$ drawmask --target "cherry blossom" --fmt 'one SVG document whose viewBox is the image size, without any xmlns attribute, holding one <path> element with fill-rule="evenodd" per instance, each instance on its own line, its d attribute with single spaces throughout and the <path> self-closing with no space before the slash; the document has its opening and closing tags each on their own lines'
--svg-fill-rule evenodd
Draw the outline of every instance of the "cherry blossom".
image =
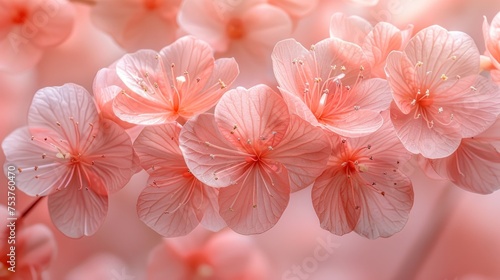
<svg viewBox="0 0 500 280">
<path fill-rule="evenodd" d="M 194 177 L 187 167 L 180 149 L 178 140 L 181 126 L 175 123 L 144 128 L 134 143 L 134 147 L 140 158 L 142 166 L 150 175 L 147 186 L 139 196 L 137 207 L 139 218 L 156 231 L 166 237 L 174 237 L 188 234 L 201 222 L 206 228 L 217 231 L 224 227 L 226 223 L 219 217 L 217 200 L 218 190 L 205 185 Z"/>
<path fill-rule="evenodd" d="M 119 1 L 111 0 L 101 0 L 96 2 L 92 10 L 92 22 L 99 28 L 111 36 L 122 47 L 130 52 L 145 48 L 159 50 L 171 43 L 177 38 L 178 34 L 177 14 L 180 8 L 181 0 L 123 0 Z"/>
<path fill-rule="evenodd" d="M 386 112 L 386 120 L 381 128 L 368 136 L 357 138 L 342 138 L 335 135 L 330 136 L 332 147 L 331 153 L 327 168 L 323 174 L 316 179 L 312 191 L 313 206 L 320 220 L 321 227 L 337 235 L 343 235 L 352 231 L 371 239 L 382 237 L 388 237 L 398 232 L 404 227 L 413 204 L 413 190 L 411 180 L 397 169 L 410 158 L 410 154 L 399 141 L 395 135 L 394 129 Z"/>
<path fill-rule="evenodd" d="M 380 22 L 373 26 L 363 18 L 355 16 L 346 16 L 341 13 L 336 13 L 331 17 L 330 30 L 330 36 L 335 37 L 357 44 L 362 47 L 364 53 L 371 66 L 371 76 L 376 77 L 385 78 L 386 76 L 384 69 L 386 62 L 387 55 L 393 50 L 401 50 L 406 44 L 412 35 L 413 27 L 412 25 L 401 31 L 396 27 L 389 23 L 385 22 Z"/>
<path fill-rule="evenodd" d="M 474 136 L 480 133 L 490 126 L 495 120 L 500 111 L 499 88 L 479 75 L 480 56 L 474 41 L 467 34 L 460 32 L 449 32 L 438 26 L 431 26 L 421 31 L 412 38 L 403 51 L 392 51 L 388 57 L 386 70 L 393 93 L 394 101 L 391 106 L 391 118 L 394 124 L 397 135 L 407 149 L 413 153 L 419 153 L 428 158 L 440 158 L 448 156 L 457 149 L 462 139 Z"/>
<path fill-rule="evenodd" d="M 142 50 L 123 56 L 116 64 L 117 74 L 130 91 L 124 91 L 115 97 L 113 104 L 113 111 L 121 120 L 135 124 L 148 125 L 162 124 L 177 121 L 182 122 L 213 107 L 222 95 L 231 85 L 239 73 L 235 59 L 225 58 L 214 60 L 210 46 L 204 42 L 191 36 L 185 36 L 163 49 L 158 53 L 152 50 Z"/>
<path fill-rule="evenodd" d="M 367 79 L 364 75 L 369 72 L 369 65 L 361 48 L 354 44 L 335 38 L 330 38 L 319 42 L 308 50 L 293 39 L 284 40 L 277 43 L 272 55 L 274 73 L 279 84 L 279 88 L 291 112 L 298 115 L 312 124 L 346 137 L 357 137 L 367 135 L 379 129 L 383 122 L 380 111 L 387 109 L 390 103 L 390 88 L 385 80 L 377 78 Z"/>
<path fill-rule="evenodd" d="M 0 205 L 0 217 L 3 221 L 7 221 L 7 228 L 4 223 L 0 234 L 0 279 L 19 280 L 42 279 L 42 274 L 48 267 L 55 256 L 56 250 L 56 241 L 52 232 L 45 225 L 39 224 L 26 226 L 20 222 L 22 217 L 15 221 L 13 231 L 17 233 L 14 240 L 16 243 L 8 242 L 8 237 L 11 235 L 9 225 L 9 218 L 6 205 Z M 11 250 L 11 246 L 15 247 L 13 262 L 14 272 L 7 269 L 12 266 L 9 262 L 12 254 Z"/>
<path fill-rule="evenodd" d="M 207 233 L 198 230 L 185 237 L 172 239 L 165 239 L 151 251 L 149 258 L 147 270 L 147 280 L 164 279 L 165 275 L 168 275 L 170 280 L 199 279 L 216 280 L 255 280 L 253 279 L 265 280 L 269 280 L 269 268 L 265 257 L 258 248 L 250 237 L 239 235 L 230 231 L 225 231 L 215 234 L 210 235 Z"/>
<path fill-rule="evenodd" d="M 319 0 L 311 0 L 307 1 L 297 0 L 268 0 L 269 4 L 276 6 L 282 9 L 288 13 L 292 18 L 297 19 L 301 18 L 309 14 L 315 9 L 318 4 Z"/>
<path fill-rule="evenodd" d="M 0 0 L 0 71 L 15 72 L 23 71 L 34 67 L 42 57 L 44 51 L 60 44 L 68 38 L 73 28 L 74 20 L 74 10 L 71 4 L 64 0 L 50 0 L 46 1 L 32 0 Z"/>
<path fill-rule="evenodd" d="M 453 182 L 455 185 L 469 191 L 482 194 L 492 193 L 500 188 L 500 160 L 500 122 L 498 119 L 492 126 L 482 133 L 476 136 L 462 139 L 461 143 L 455 152 L 446 158 L 428 160 L 431 166 L 438 175 Z"/>
<path fill-rule="evenodd" d="M 36 92 L 29 111 L 28 126 L 18 129 L 5 138 L 2 145 L 8 163 L 16 166 L 19 173 L 16 177 L 19 189 L 31 196 L 48 196 L 48 208 L 53 222 L 58 229 L 68 236 L 76 238 L 94 234 L 103 222 L 107 213 L 108 201 L 108 194 L 118 191 L 127 183 L 134 172 L 134 153 L 131 140 L 121 127 L 110 121 L 104 120 L 100 121 L 94 102 L 89 93 L 83 87 L 73 84 L 66 84 L 59 87 L 47 87 Z"/>
<path fill-rule="evenodd" d="M 492 62 L 496 69 L 500 69 L 500 12 L 496 14 L 491 23 L 491 26 L 488 22 L 486 17 L 484 17 L 483 26 L 482 25 L 483 30 L 483 34 L 487 53 L 491 58 Z"/>
<path fill-rule="evenodd" d="M 258 85 L 249 89 L 239 88 L 227 92 L 221 99 L 215 109 L 215 115 L 203 114 L 187 122 L 182 129 L 180 136 L 180 145 L 191 173 L 204 183 L 212 187 L 220 187 L 219 196 L 219 211 L 228 226 L 237 232 L 245 234 L 252 234 L 264 232 L 276 224 L 288 204 L 290 192 L 307 187 L 324 169 L 328 155 L 329 144 L 322 130 L 312 126 L 295 115 L 290 115 L 284 102 L 279 95 L 264 85 Z"/>
</svg>

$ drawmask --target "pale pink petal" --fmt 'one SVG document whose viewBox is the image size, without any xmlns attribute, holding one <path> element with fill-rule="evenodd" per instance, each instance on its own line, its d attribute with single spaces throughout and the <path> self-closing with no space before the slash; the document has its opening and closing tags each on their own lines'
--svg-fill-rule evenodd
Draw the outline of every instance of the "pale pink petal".
<svg viewBox="0 0 500 280">
<path fill-rule="evenodd" d="M 243 234 L 256 234 L 264 232 L 270 229 L 277 223 L 284 211 L 288 203 L 290 194 L 290 186 L 288 172 L 283 167 L 277 170 L 273 170 L 265 165 L 255 164 L 247 170 L 240 180 L 230 187 L 220 189 L 219 196 L 219 209 L 221 216 L 226 222 L 229 227 L 238 233 Z"/>
<path fill-rule="evenodd" d="M 200 92 L 195 92 L 195 90 L 191 90 L 184 92 L 181 103 L 182 111 L 180 112 L 183 117 L 188 118 L 200 113 L 202 113 L 213 107 L 232 84 L 235 80 L 239 73 L 238 66 L 234 58 L 222 58 L 215 61 L 213 72 L 204 85 Z"/>
<path fill-rule="evenodd" d="M 225 33 L 225 23 L 221 18 L 223 14 L 216 9 L 218 2 L 210 2 L 202 0 L 185 0 L 181 7 L 178 18 L 179 25 L 190 34 L 194 34 L 199 38 L 207 42 L 218 52 L 224 52 L 228 49 L 229 39 Z M 222 4 L 221 8 L 226 8 Z"/>
<path fill-rule="evenodd" d="M 413 66 L 411 62 L 401 51 L 392 51 L 387 57 L 385 70 L 389 84 L 393 90 L 393 97 L 397 106 L 403 113 L 407 114 L 413 110 L 411 103 L 415 96 L 415 87 L 418 83 L 417 79 L 417 75 L 414 64 Z"/>
<path fill-rule="evenodd" d="M 430 162 L 435 171 L 441 176 L 450 180 L 456 185 L 468 191 L 483 194 L 488 194 L 500 189 L 500 177 L 497 175 L 500 174 L 500 154 L 496 148 L 490 144 L 490 141 L 480 138 L 468 138 L 463 139 L 457 151 L 447 158 L 432 160 Z"/>
<path fill-rule="evenodd" d="M 371 72 L 374 76 L 378 77 L 385 78 L 385 74 L 384 69 L 386 58 L 392 50 L 401 50 L 403 46 L 403 38 L 400 30 L 391 24 L 384 22 L 379 22 L 367 36 L 362 46 L 369 61 L 372 67 Z"/>
<path fill-rule="evenodd" d="M 56 241 L 54 235 L 47 226 L 40 224 L 36 224 L 31 226 L 23 228 L 19 233 L 17 239 L 18 245 L 18 249 L 17 253 L 21 256 L 21 260 L 22 264 L 36 267 L 37 271 L 47 267 L 55 256 L 56 252 Z"/>
<path fill-rule="evenodd" d="M 262 58 L 269 55 L 269 52 L 273 47 L 277 41 L 287 38 L 292 33 L 292 22 L 289 16 L 283 10 L 266 3 L 257 5 L 250 8 L 242 15 L 241 20 L 245 28 L 249 28 L 243 39 L 244 41 L 252 44 L 252 47 L 248 47 L 246 48 L 250 55 L 253 55 L 259 58 Z"/>
<path fill-rule="evenodd" d="M 320 221 L 321 228 L 325 229 L 337 235 L 343 235 L 352 231 L 355 227 L 358 221 L 360 213 L 358 203 L 356 199 L 359 195 L 359 188 L 353 188 L 354 180 L 360 179 L 357 177 L 353 178 L 350 186 L 345 176 L 338 168 L 327 168 L 324 173 L 316 179 L 312 189 L 312 200 L 315 211 Z"/>
<path fill-rule="evenodd" d="M 383 123 L 383 119 L 380 115 L 380 113 L 376 111 L 360 109 L 358 110 L 353 109 L 349 112 L 339 112 L 335 114 L 334 112 L 327 115 L 322 116 L 321 120 L 320 120 L 324 127 L 333 132 L 346 137 L 359 137 L 368 135 L 381 127 Z"/>
<path fill-rule="evenodd" d="M 290 114 L 293 114 L 298 116 L 315 126 L 320 126 L 320 124 L 314 115 L 304 102 L 297 96 L 280 87 L 279 88 L 283 99 L 287 105 Z"/>
<path fill-rule="evenodd" d="M 76 13 L 73 5 L 67 1 L 61 0 L 53 0 L 49 1 L 30 1 L 33 2 L 39 2 L 38 6 L 33 10 L 26 23 L 25 22 L 26 29 L 34 29 L 35 35 L 29 40 L 35 45 L 42 48 L 55 46 L 60 44 L 66 40 L 72 32 L 75 20 Z"/>
<path fill-rule="evenodd" d="M 286 133 L 289 123 L 289 114 L 286 105 L 281 97 L 267 86 L 263 85 L 258 85 L 248 89 L 239 87 L 229 91 L 221 98 L 215 109 L 215 120 L 220 132 L 230 143 L 244 151 L 251 153 L 256 145 L 265 147 L 278 145 Z"/>
<path fill-rule="evenodd" d="M 499 85 L 500 85 L 500 70 L 492 70 L 491 69 L 490 74 L 492 81 Z"/>
<path fill-rule="evenodd" d="M 203 185 L 195 177 L 186 178 L 181 175 L 173 176 L 151 177 L 148 182 L 148 186 L 143 190 L 139 196 L 137 204 L 137 212 L 140 219 L 147 225 L 163 236 L 168 237 L 175 237 L 185 235 L 192 231 L 200 222 L 197 216 L 197 210 L 203 209 L 202 205 L 197 205 L 193 202 L 198 199 L 193 196 L 200 196 L 200 192 Z"/>
<path fill-rule="evenodd" d="M 252 155 L 234 148 L 219 131 L 213 115 L 207 114 L 201 114 L 188 121 L 182 128 L 179 138 L 180 147 L 185 158 L 188 167 L 191 173 L 208 186 L 215 187 L 226 187 L 231 185 L 244 174 L 245 168 L 249 163 L 246 162 L 246 158 Z"/>
<path fill-rule="evenodd" d="M 383 79 L 377 78 L 371 78 L 363 81 L 357 84 L 357 86 L 351 89 L 351 98 L 346 98 L 346 107 L 352 106 L 352 108 L 356 107 L 356 109 L 367 109 L 379 112 L 382 111 L 387 110 L 390 106 L 392 99 L 392 92 L 390 87 L 387 81 Z"/>
<path fill-rule="evenodd" d="M 472 76 L 463 78 L 456 81 L 451 81 L 442 85 L 442 91 L 440 86 L 435 90 L 440 92 L 435 98 L 436 108 L 441 104 L 442 111 L 441 116 L 448 112 L 453 114 L 452 121 L 459 123 L 461 128 L 460 132 L 463 138 L 474 136 L 484 131 L 495 122 L 500 111 L 500 87 L 481 76 Z"/>
<path fill-rule="evenodd" d="M 33 68 L 40 60 L 43 54 L 43 50 L 33 45 L 29 40 L 15 32 L 10 32 L 4 40 L 0 40 L 0 71 L 11 73 L 15 73 L 27 70 Z"/>
<path fill-rule="evenodd" d="M 361 5 L 361 6 L 370 7 L 376 6 L 379 2 L 379 0 L 347 0 L 353 3 Z"/>
<path fill-rule="evenodd" d="M 415 154 L 421 153 L 425 158 L 440 158 L 448 156 L 458 148 L 462 137 L 457 126 L 452 126 L 454 123 L 445 129 L 443 129 L 439 126 L 429 128 L 427 122 L 422 118 L 415 119 L 413 114 L 403 114 L 393 101 L 390 109 L 391 115 L 391 119 L 394 125 L 397 135 L 407 150 Z"/>
<path fill-rule="evenodd" d="M 171 108 L 166 109 L 160 105 L 161 103 L 144 99 L 133 93 L 118 94 L 113 102 L 113 113 L 121 120 L 130 123 L 141 125 L 158 125 L 173 122 L 178 118 L 178 115 L 172 112 Z"/>
<path fill-rule="evenodd" d="M 486 49 L 492 59 L 492 63 L 494 64 L 497 69 L 500 69 L 500 42 L 499 44 L 500 36 L 498 31 L 500 28 L 500 13 L 497 13 L 493 19 L 490 26 L 485 16 L 484 19 L 482 28 L 483 34 L 485 41 Z"/>
<path fill-rule="evenodd" d="M 204 210 L 203 218 L 200 223 L 204 226 L 203 227 L 211 231 L 219 231 L 228 226 L 222 218 L 219 213 L 218 196 L 219 191 L 218 189 L 205 186 L 204 189 L 205 200 L 207 200 L 207 204 Z"/>
<path fill-rule="evenodd" d="M 81 189 L 75 179 L 71 185 L 54 193 L 49 196 L 48 205 L 49 210 L 52 221 L 57 228 L 63 233 L 69 237 L 74 238 L 79 238 L 83 236 L 89 236 L 95 234 L 103 223 L 107 214 L 108 204 L 108 199 L 107 195 L 100 195 L 90 189 L 84 180 Z"/>
<path fill-rule="evenodd" d="M 417 67 L 416 71 L 419 77 L 426 79 L 424 86 L 432 90 L 438 84 L 442 82 L 441 77 L 443 74 L 449 77 L 476 75 L 479 71 L 479 52 L 472 38 L 468 35 L 462 32 L 449 32 L 440 26 L 434 25 L 419 32 L 409 41 L 404 51 L 412 65 L 416 66 L 418 62 L 422 62 L 421 66 Z"/>
<path fill-rule="evenodd" d="M 131 141 L 127 133 L 120 126 L 113 122 L 108 120 L 102 120 L 99 131 L 92 144 L 87 150 L 88 156 L 86 157 L 92 165 L 92 173 L 102 180 L 107 192 L 113 193 L 119 190 L 125 186 L 135 172 L 134 152 Z M 96 188 L 94 191 L 98 191 Z"/>
<path fill-rule="evenodd" d="M 346 41 L 351 42 L 357 44 L 361 46 L 363 43 L 366 37 L 373 28 L 371 24 L 363 18 L 356 16 L 347 16 L 341 13 L 336 13 L 331 17 L 330 26 L 330 37 L 336 37 Z"/>
<path fill-rule="evenodd" d="M 394 169 L 392 165 L 386 165 L 378 163 L 367 164 L 368 172 L 364 173 L 360 173 L 363 179 L 359 181 L 363 185 L 360 185 L 360 195 L 357 199 L 361 205 L 359 220 L 354 230 L 359 234 L 368 238 L 373 239 L 381 237 L 388 237 L 400 231 L 405 225 L 408 219 L 409 213 L 413 204 L 413 190 L 411 181 L 398 170 Z"/>
<path fill-rule="evenodd" d="M 176 40 L 178 25 L 174 18 L 170 19 L 165 19 L 158 13 L 153 13 L 149 12 L 142 15 L 138 15 L 128 21 L 126 26 L 122 29 L 122 37 L 117 37 L 115 40 L 128 51 L 133 51 L 146 48 L 150 49 L 159 50 Z M 173 6 L 171 9 L 174 10 Z"/>
<path fill-rule="evenodd" d="M 19 128 L 3 140 L 2 144 L 2 148 L 6 156 L 6 161 L 4 170 L 7 170 L 7 166 L 12 165 L 16 167 L 16 171 L 12 171 L 15 175 L 18 188 L 27 194 L 33 196 L 38 195 L 43 196 L 53 193 L 60 186 L 64 186 L 68 183 L 70 171 L 69 167 L 62 163 L 55 162 L 58 151 L 53 147 L 30 139 L 32 135 L 27 128 Z"/>
<path fill-rule="evenodd" d="M 290 180 L 290 186 L 292 193 L 306 187 L 313 183 L 316 178 L 324 171 L 329 155 L 331 149 L 329 141 L 322 129 L 313 126 L 308 123 L 297 116 L 291 115 L 290 124 L 286 135 L 278 146 L 273 147 L 273 151 L 268 153 L 269 158 L 283 164 L 287 169 Z"/>
<path fill-rule="evenodd" d="M 298 0 L 270 0 L 269 3 L 278 7 L 282 9 L 287 12 L 290 16 L 297 18 L 300 18 L 305 16 L 311 12 L 317 5 L 319 1 L 317 0 L 304 1 Z"/>
<path fill-rule="evenodd" d="M 99 130 L 98 113 L 91 95 L 81 86 L 74 84 L 67 84 L 57 87 L 48 87 L 41 89 L 35 93 L 28 115 L 28 123 L 31 128 L 36 129 L 43 129 L 50 133 L 54 132 L 61 138 L 59 139 L 48 139 L 56 144 L 60 139 L 68 141 L 65 146 L 70 149 L 82 148 L 86 143 L 84 139 L 91 136 L 92 133 Z M 41 135 L 33 135 L 36 137 L 44 137 Z"/>
</svg>

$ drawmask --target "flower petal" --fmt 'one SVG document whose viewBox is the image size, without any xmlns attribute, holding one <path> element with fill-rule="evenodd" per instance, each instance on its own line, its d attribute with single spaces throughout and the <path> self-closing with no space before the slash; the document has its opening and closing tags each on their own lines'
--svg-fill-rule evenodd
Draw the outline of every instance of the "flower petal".
<svg viewBox="0 0 500 280">
<path fill-rule="evenodd" d="M 221 133 L 230 143 L 244 151 L 252 152 L 256 145 L 260 145 L 266 149 L 270 146 L 274 146 L 278 145 L 285 134 L 289 123 L 289 114 L 285 103 L 280 96 L 267 86 L 263 85 L 258 85 L 249 89 L 239 88 L 228 91 L 221 99 L 215 109 L 215 121 Z"/>
<path fill-rule="evenodd" d="M 268 154 L 269 158 L 283 164 L 287 170 L 290 180 L 291 191 L 294 192 L 309 186 L 324 170 L 326 166 L 331 148 L 329 141 L 322 129 L 313 126 L 308 123 L 297 116 L 291 115 L 290 124 L 285 138 Z"/>
<path fill-rule="evenodd" d="M 336 37 L 346 41 L 354 43 L 361 46 L 369 33 L 373 28 L 371 24 L 363 18 L 356 16 L 347 16 L 341 13 L 336 13 L 331 17 L 330 26 L 330 37 Z"/>
<path fill-rule="evenodd" d="M 284 211 L 289 201 L 290 192 L 288 172 L 284 168 L 276 171 L 260 164 L 256 164 L 248 169 L 241 180 L 234 185 L 227 188 L 220 189 L 219 196 L 219 204 L 221 217 L 225 220 L 228 226 L 235 231 L 241 234 L 256 234 L 264 232 L 270 229 L 277 223 Z"/>
<path fill-rule="evenodd" d="M 36 224 L 22 229 L 18 237 L 18 253 L 22 258 L 23 266 L 28 265 L 36 267 L 38 269 L 42 269 L 47 267 L 55 256 L 57 244 L 54 235 L 48 227 L 42 224 Z"/>
<path fill-rule="evenodd" d="M 147 271 L 147 280 L 163 280 L 167 274 L 171 279 L 189 279 L 191 276 L 190 269 L 182 254 L 175 247 L 170 245 L 171 241 L 170 239 L 163 239 L 162 243 L 156 246 L 150 253 L 148 258 Z"/>
<path fill-rule="evenodd" d="M 82 188 L 79 188 L 79 184 L 75 181 L 67 187 L 50 195 L 48 202 L 48 207 L 52 221 L 57 228 L 68 237 L 75 238 L 79 238 L 83 236 L 90 236 L 96 233 L 103 223 L 107 214 L 108 206 L 108 199 L 107 195 L 100 195 L 92 190 L 84 180 Z"/>
</svg>

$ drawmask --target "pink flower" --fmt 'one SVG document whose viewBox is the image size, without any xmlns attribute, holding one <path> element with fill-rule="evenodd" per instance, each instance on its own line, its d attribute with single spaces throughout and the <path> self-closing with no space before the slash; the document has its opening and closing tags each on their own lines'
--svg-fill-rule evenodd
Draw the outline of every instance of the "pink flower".
<svg viewBox="0 0 500 280">
<path fill-rule="evenodd" d="M 134 147 L 141 160 L 142 167 L 150 174 L 147 187 L 140 194 L 137 205 L 138 216 L 141 220 L 156 231 L 166 237 L 172 237 L 185 235 L 192 231 L 200 222 L 207 228 L 217 231 L 225 227 L 225 222 L 219 217 L 217 200 L 218 190 L 205 185 L 193 176 L 186 165 L 184 158 L 179 147 L 179 134 L 182 128 L 177 122 L 163 125 L 144 128 L 134 143 Z"/>
<path fill-rule="evenodd" d="M 62 0 L 50 0 L 46 1 L 32 0 L 0 0 L 0 71 L 16 72 L 26 70 L 36 65 L 41 58 L 45 49 L 51 48 L 60 44 L 68 38 L 72 30 L 74 21 L 74 11 L 73 7 L 69 2 Z"/>
<path fill-rule="evenodd" d="M 406 29 L 401 31 L 390 23 L 384 22 L 377 23 L 374 27 L 367 21 L 360 17 L 352 16 L 348 17 L 341 13 L 335 13 L 332 17 L 330 25 L 330 36 L 335 37 L 357 44 L 362 47 L 364 53 L 371 67 L 371 75 L 374 77 L 387 78 L 384 70 L 386 59 L 389 53 L 394 50 L 401 50 L 406 44 L 410 38 L 414 27 L 410 24 Z"/>
<path fill-rule="evenodd" d="M 99 28 L 111 36 L 121 46 L 125 49 L 130 52 L 145 48 L 159 50 L 171 43 L 176 39 L 178 31 L 178 25 L 176 21 L 177 14 L 180 8 L 181 0 L 123 0 L 119 1 L 111 0 L 101 0 L 96 2 L 92 10 L 92 22 Z"/>
<path fill-rule="evenodd" d="M 380 128 L 383 122 L 380 111 L 387 109 L 391 100 L 389 87 L 386 81 L 378 78 L 366 79 L 363 74 L 369 73 L 369 65 L 360 46 L 335 38 L 330 38 L 319 42 L 308 50 L 293 39 L 283 40 L 276 45 L 272 55 L 274 73 L 279 84 L 279 88 L 291 112 L 298 115 L 313 125 L 320 126 L 340 135 L 348 137 L 357 137 L 369 134 Z"/>
<path fill-rule="evenodd" d="M 337 235 L 342 235 L 354 231 L 363 236 L 372 239 L 380 237 L 388 237 L 398 232 L 404 227 L 413 204 L 413 193 L 412 184 L 408 177 L 399 171 L 398 167 L 406 162 L 411 157 L 397 138 L 387 112 L 385 122 L 379 130 L 365 137 L 344 139 L 331 134 L 332 148 L 328 166 L 324 173 L 316 179 L 312 191 L 313 206 L 321 223 L 321 227 Z"/>
<path fill-rule="evenodd" d="M 486 17 L 484 17 L 483 26 L 483 34 L 485 42 L 486 49 L 486 53 L 491 57 L 492 62 L 496 69 L 500 70 L 500 12 L 496 14 L 491 23 L 491 26 L 488 22 Z"/>
<path fill-rule="evenodd" d="M 213 107 L 222 95 L 236 78 L 239 72 L 238 67 L 234 59 L 225 58 L 214 60 L 211 49 L 206 43 L 190 36 L 179 39 L 171 45 L 164 48 L 158 53 L 151 50 L 141 50 L 135 53 L 126 55 L 119 60 L 116 65 L 117 73 L 125 85 L 131 90 L 118 95 L 114 100 L 113 109 L 115 114 L 124 121 L 136 124 L 147 125 L 152 125 L 178 121 L 182 122 Z"/>
<path fill-rule="evenodd" d="M 386 70 L 389 82 L 393 90 L 394 101 L 391 107 L 391 118 L 393 122 L 398 136 L 406 148 L 413 153 L 419 153 L 428 158 L 440 158 L 448 156 L 457 149 L 462 139 L 474 136 L 482 132 L 492 124 L 500 112 L 500 92 L 497 86 L 478 75 L 480 59 L 478 50 L 473 41 L 468 35 L 460 32 L 449 32 L 438 26 L 431 26 L 421 31 L 410 40 L 403 52 L 394 51 L 388 56 Z"/>
<path fill-rule="evenodd" d="M 218 55 L 234 57 L 240 66 L 241 74 L 238 83 L 240 85 L 253 85 L 257 83 L 269 82 L 273 81 L 271 66 L 270 54 L 275 43 L 290 36 L 292 29 L 292 21 L 290 17 L 285 11 L 262 0 L 229 1 L 225 0 L 185 0 L 179 14 L 179 24 L 183 30 L 209 43 Z"/>
<path fill-rule="evenodd" d="M 310 13 L 315 9 L 318 4 L 319 0 L 311 0 L 307 1 L 299 0 L 268 0 L 269 4 L 276 6 L 287 12 L 292 18 L 297 19 L 304 17 Z"/>
<path fill-rule="evenodd" d="M 265 85 L 259 85 L 249 89 L 239 88 L 226 93 L 215 108 L 215 115 L 203 114 L 187 122 L 182 129 L 180 136 L 180 145 L 191 173 L 204 183 L 212 187 L 220 187 L 219 196 L 219 212 L 230 228 L 242 234 L 252 234 L 264 232 L 276 224 L 288 204 L 290 192 L 304 188 L 311 184 L 324 169 L 328 156 L 329 144 L 322 130 L 314 127 L 296 116 L 289 114 L 286 105 L 278 94 Z"/>
<path fill-rule="evenodd" d="M 147 280 L 163 280 L 167 274 L 169 280 L 201 279 L 212 280 L 269 280 L 269 268 L 265 257 L 248 236 L 242 236 L 230 231 L 226 231 L 211 235 L 208 235 L 206 232 L 196 231 L 188 236 L 175 239 L 164 239 L 162 243 L 153 249 L 150 254 L 148 262 L 147 275 Z"/>
<path fill-rule="evenodd" d="M 110 121 L 100 120 L 92 96 L 83 88 L 74 84 L 66 84 L 59 87 L 50 87 L 39 90 L 34 97 L 28 114 L 28 126 L 16 130 L 3 141 L 2 146 L 8 163 L 17 166 L 19 173 L 16 177 L 19 189 L 31 196 L 49 196 L 48 205 L 51 218 L 58 229 L 68 236 L 76 238 L 85 235 L 89 236 L 96 232 L 105 219 L 108 205 L 108 193 L 120 190 L 129 180 L 135 169 L 133 162 L 134 151 L 130 139 L 121 127 Z"/>
<path fill-rule="evenodd" d="M 449 180 L 457 186 L 469 191 L 482 194 L 488 194 L 494 192 L 500 188 L 500 126 L 500 120 L 497 120 L 492 126 L 482 133 L 476 136 L 462 139 L 461 143 L 455 152 L 446 158 L 429 160 L 430 165 L 435 171 L 441 177 Z"/>
<path fill-rule="evenodd" d="M 11 236 L 9 225 L 7 209 L 3 204 L 0 208 L 0 217 L 2 221 L 7 221 L 7 228 L 3 222 L 0 233 L 0 279 L 21 280 L 38 279 L 42 279 L 42 272 L 47 269 L 56 253 L 56 242 L 53 234 L 45 225 L 37 224 L 26 227 L 20 223 L 20 218 L 16 223 L 15 234 L 15 243 L 10 243 L 8 237 Z M 15 246 L 15 251 L 11 253 L 11 246 Z M 14 253 L 14 260 L 10 257 Z M 9 270 L 9 267 L 15 271 Z"/>
</svg>

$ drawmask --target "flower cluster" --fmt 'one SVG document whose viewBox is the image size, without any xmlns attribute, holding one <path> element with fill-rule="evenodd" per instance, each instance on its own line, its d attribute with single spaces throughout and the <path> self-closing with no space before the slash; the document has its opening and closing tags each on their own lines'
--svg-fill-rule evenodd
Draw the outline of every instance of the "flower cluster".
<svg viewBox="0 0 500 280">
<path fill-rule="evenodd" d="M 478 193 L 491 193 L 500 187 L 499 117 L 500 111 L 500 87 L 496 84 L 500 70 L 499 13 L 490 26 L 485 19 L 484 30 L 487 52 L 483 57 L 471 37 L 462 32 L 448 31 L 439 26 L 430 26 L 414 34 L 412 25 L 403 30 L 383 21 L 373 26 L 362 18 L 333 14 L 329 36 L 307 49 L 294 39 L 284 39 L 271 46 L 266 38 L 289 33 L 293 21 L 310 8 L 299 1 L 241 1 L 221 9 L 217 1 L 185 0 L 180 8 L 179 22 L 191 36 L 184 36 L 158 51 L 145 49 L 126 54 L 113 64 L 97 73 L 92 95 L 76 84 L 44 88 L 34 95 L 28 118 L 28 126 L 15 131 L 1 143 L 8 163 L 17 165 L 20 189 L 32 196 L 49 196 L 49 211 L 55 225 L 70 238 L 94 234 L 105 219 L 109 194 L 120 190 L 141 167 L 150 177 L 137 202 L 137 214 L 143 222 L 166 238 L 186 235 L 200 224 L 215 232 L 227 226 L 240 234 L 257 234 L 267 231 L 277 223 L 288 205 L 291 193 L 310 187 L 312 203 L 322 228 L 340 236 L 353 231 L 367 238 L 388 237 L 400 231 L 407 222 L 413 203 L 413 184 L 400 167 L 415 159 L 429 175 L 449 180 L 459 187 Z M 236 45 L 250 57 L 263 55 L 262 49 L 273 48 L 269 63 L 278 85 L 277 89 L 261 83 L 246 88 L 238 85 L 237 79 L 240 72 L 238 58 L 216 58 L 217 53 L 228 53 Z M 175 29 L 171 14 L 158 1 L 144 1 L 141 12 L 129 24 L 145 24 L 140 15 L 157 11 L 157 17 L 147 17 L 154 22 L 165 19 Z M 118 43 L 141 35 L 130 28 L 132 34 L 114 33 Z M 104 29 L 127 24 L 122 16 L 120 25 L 100 22 Z M 95 11 L 97 17 L 100 5 L 107 7 L 116 1 L 101 1 Z M 131 0 L 120 11 L 139 5 Z M 219 17 L 202 16 L 215 11 L 221 12 Z M 480 74 L 481 70 L 491 70 L 491 77 Z"/>
</svg>

